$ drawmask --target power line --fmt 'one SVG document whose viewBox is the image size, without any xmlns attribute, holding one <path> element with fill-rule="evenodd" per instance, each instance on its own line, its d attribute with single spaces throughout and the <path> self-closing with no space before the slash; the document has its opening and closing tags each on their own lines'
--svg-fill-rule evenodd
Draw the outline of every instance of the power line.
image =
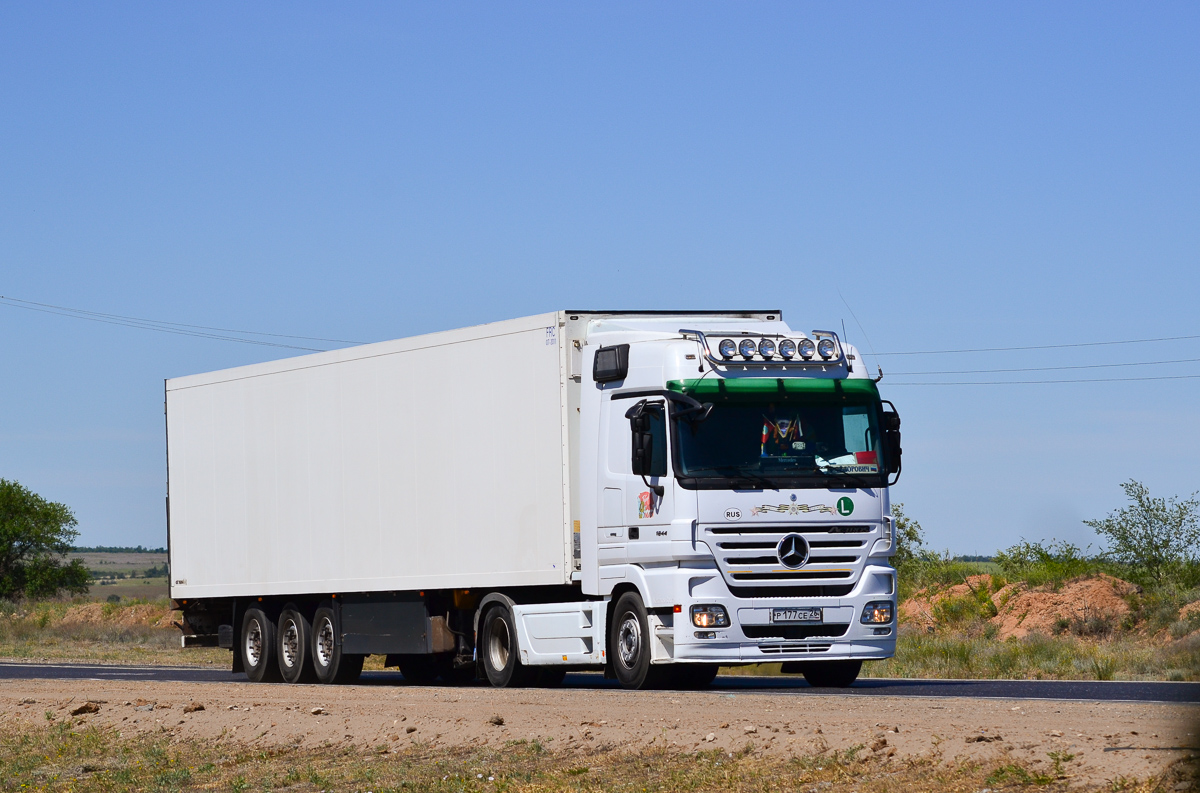
<svg viewBox="0 0 1200 793">
<path fill-rule="evenodd" d="M 991 369 L 934 371 L 918 372 L 896 372 L 888 373 L 894 376 L 921 376 L 963 374 L 984 373 L 997 373 L 1074 370 L 1153 365 L 1172 364 L 1200 361 L 1200 357 L 1185 359 L 1084 365 Z"/>
<path fill-rule="evenodd" d="M 280 348 L 319 352 L 326 351 L 326 349 L 224 335 L 230 333 L 240 333 L 263 336 L 351 344 L 362 343 L 352 341 L 238 330 L 138 318 L 70 308 L 0 296 L 0 305 L 54 315 L 170 334 Z M 207 331 L 221 331 L 217 333 L 203 332 Z"/>
<path fill-rule="evenodd" d="M 207 326 L 126 316 L 53 305 L 4 296 L 0 296 L 0 300 L 79 314 L 106 318 L 168 326 L 261 336 L 350 344 L 357 345 L 367 343 L 360 341 L 303 336 Z"/>
<path fill-rule="evenodd" d="M 1042 384 L 1084 383 L 1099 383 L 1145 381 L 1190 379 L 1200 378 L 1200 373 L 1191 375 L 1182 375 L 1118 378 L 1074 379 L 1040 380 L 977 381 L 914 382 L 891 382 L 891 386 L 944 386 Z"/>
<path fill-rule="evenodd" d="M 908 351 L 877 353 L 878 356 L 928 355 L 945 354 L 974 353 L 1002 351 L 1020 351 L 1073 348 L 1116 345 L 1159 342 L 1166 341 L 1200 339 L 1200 334 L 1183 336 L 1096 342 L 1065 344 L 1022 346 L 969 349 Z"/>
</svg>

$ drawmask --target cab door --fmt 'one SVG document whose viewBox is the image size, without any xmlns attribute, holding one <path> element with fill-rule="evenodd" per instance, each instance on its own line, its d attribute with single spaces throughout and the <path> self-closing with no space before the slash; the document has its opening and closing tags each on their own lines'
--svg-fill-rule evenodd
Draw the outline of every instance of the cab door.
<svg viewBox="0 0 1200 793">
<path fill-rule="evenodd" d="M 625 577 L 625 572 L 617 567 L 637 557 L 637 544 L 666 539 L 674 512 L 667 411 L 668 407 L 663 400 L 609 400 L 605 404 L 605 431 L 607 443 L 607 459 L 599 461 L 602 484 L 598 537 L 598 558 L 601 579 Z M 645 474 L 634 474 L 635 437 L 641 451 Z M 632 422 L 639 418 L 639 431 L 635 434 Z"/>
</svg>

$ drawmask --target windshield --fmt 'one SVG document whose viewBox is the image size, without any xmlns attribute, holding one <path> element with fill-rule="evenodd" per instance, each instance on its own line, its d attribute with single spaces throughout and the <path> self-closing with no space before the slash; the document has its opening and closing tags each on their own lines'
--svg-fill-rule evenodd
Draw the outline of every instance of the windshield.
<svg viewBox="0 0 1200 793">
<path fill-rule="evenodd" d="M 839 479 L 852 486 L 880 486 L 882 471 L 878 397 L 871 381 L 851 381 L 810 381 L 758 380 L 753 387 L 729 387 L 730 381 L 702 381 L 682 391 L 714 406 L 707 420 L 692 423 L 682 420 L 677 423 L 678 453 L 677 474 L 685 480 L 749 480 L 766 487 L 831 487 L 830 479 Z"/>
</svg>

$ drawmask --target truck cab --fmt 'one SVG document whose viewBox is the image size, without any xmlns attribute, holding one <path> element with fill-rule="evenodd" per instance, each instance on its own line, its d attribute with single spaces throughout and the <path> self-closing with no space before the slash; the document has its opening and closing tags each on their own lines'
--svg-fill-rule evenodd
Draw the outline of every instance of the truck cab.
<svg viewBox="0 0 1200 793">
<path fill-rule="evenodd" d="M 895 550 L 887 487 L 900 470 L 899 419 L 866 372 L 855 349 L 830 332 L 796 333 L 771 312 L 736 317 L 672 316 L 591 317 L 575 333 L 581 358 L 579 414 L 580 456 L 580 581 L 583 594 L 610 600 L 609 666 L 625 686 L 641 687 L 672 665 L 702 679 L 724 665 L 778 662 L 818 684 L 845 685 L 855 678 L 863 661 L 891 657 L 895 652 L 896 575 L 888 560 Z"/>
</svg>

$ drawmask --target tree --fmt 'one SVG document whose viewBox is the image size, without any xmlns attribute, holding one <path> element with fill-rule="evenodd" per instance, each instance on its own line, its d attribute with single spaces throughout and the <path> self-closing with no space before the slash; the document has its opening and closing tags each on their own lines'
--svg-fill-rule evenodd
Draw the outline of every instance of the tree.
<svg viewBox="0 0 1200 793">
<path fill-rule="evenodd" d="M 1131 503 L 1101 520 L 1083 521 L 1109 540 L 1110 548 L 1107 554 L 1112 559 L 1144 572 L 1157 582 L 1161 582 L 1180 566 L 1195 562 L 1200 544 L 1200 504 L 1195 493 L 1188 499 L 1180 500 L 1174 496 L 1168 499 L 1150 497 L 1148 488 L 1133 479 L 1121 485 Z"/>
<path fill-rule="evenodd" d="M 904 511 L 904 503 L 894 503 L 891 508 L 895 523 L 894 530 L 895 534 L 894 553 L 892 559 L 893 565 L 898 569 L 916 560 L 928 557 L 931 553 L 924 545 L 923 531 L 918 521 L 905 515 Z"/>
<path fill-rule="evenodd" d="M 65 558 L 78 534 L 74 527 L 78 524 L 70 509 L 64 504 L 48 501 L 15 481 L 0 479 L 0 598 L 8 599 L 50 597 L 64 591 L 74 594 L 87 593 L 90 574 L 79 559 L 67 563 Z"/>
</svg>

